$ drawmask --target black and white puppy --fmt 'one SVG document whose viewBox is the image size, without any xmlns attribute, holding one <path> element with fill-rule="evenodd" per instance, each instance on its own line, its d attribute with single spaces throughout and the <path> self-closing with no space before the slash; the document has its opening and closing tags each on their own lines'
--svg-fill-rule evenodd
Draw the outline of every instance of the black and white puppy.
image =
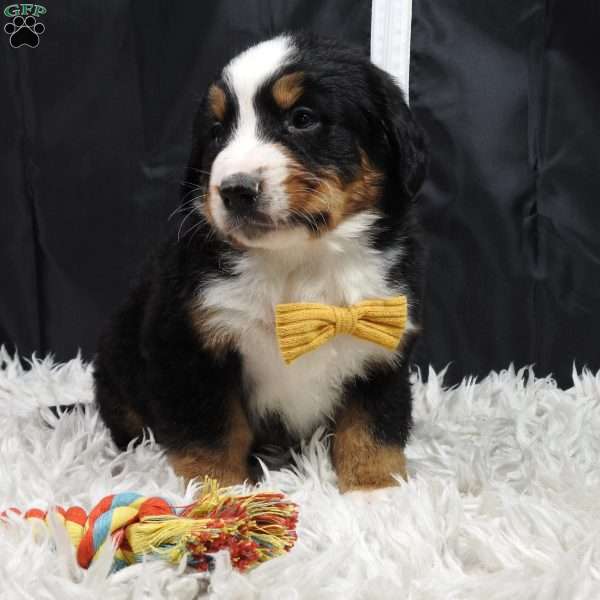
<svg viewBox="0 0 600 600">
<path fill-rule="evenodd" d="M 290 442 L 307 437 L 321 424 L 333 431 L 332 456 L 341 490 L 377 488 L 394 484 L 393 474 L 405 475 L 404 447 L 411 427 L 411 395 L 407 365 L 420 322 L 421 250 L 413 200 L 424 178 L 426 155 L 422 136 L 395 82 L 360 52 L 333 41 L 308 36 L 283 35 L 251 47 L 230 62 L 208 92 L 195 120 L 193 149 L 187 173 L 188 191 L 192 195 L 194 231 L 179 241 L 176 236 L 161 247 L 101 341 L 95 367 L 96 400 L 118 447 L 124 447 L 148 426 L 166 450 L 176 471 L 188 478 L 209 474 L 229 485 L 249 477 L 249 459 L 256 445 L 285 438 Z M 401 295 L 407 295 L 409 316 L 406 332 L 396 352 L 348 335 L 339 336 L 287 366 L 282 359 L 275 336 L 274 309 L 279 302 L 317 302 L 346 306 L 367 299 Z"/>
</svg>

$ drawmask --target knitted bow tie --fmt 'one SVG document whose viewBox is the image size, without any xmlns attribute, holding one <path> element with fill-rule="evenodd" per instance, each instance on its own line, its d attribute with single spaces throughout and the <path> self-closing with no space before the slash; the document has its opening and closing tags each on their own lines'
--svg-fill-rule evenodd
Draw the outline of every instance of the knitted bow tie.
<svg viewBox="0 0 600 600">
<path fill-rule="evenodd" d="M 367 300 L 348 307 L 339 307 L 316 303 L 300 303 L 278 304 L 276 308 L 276 332 L 281 353 L 285 362 L 289 364 L 302 355 L 317 348 L 338 334 L 348 334 L 380 345 L 392 351 L 397 347 L 404 332 L 407 318 L 407 301 L 405 295 L 391 298 Z"/>
</svg>

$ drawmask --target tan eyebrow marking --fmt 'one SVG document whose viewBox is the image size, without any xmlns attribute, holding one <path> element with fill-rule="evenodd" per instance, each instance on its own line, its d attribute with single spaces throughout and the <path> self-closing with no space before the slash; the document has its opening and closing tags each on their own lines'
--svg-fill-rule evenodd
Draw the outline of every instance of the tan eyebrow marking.
<svg viewBox="0 0 600 600">
<path fill-rule="evenodd" d="M 219 120 L 223 120 L 225 116 L 227 100 L 225 93 L 220 87 L 215 84 L 212 84 L 209 89 L 208 96 L 208 105 L 213 115 Z"/>
<path fill-rule="evenodd" d="M 288 109 L 292 107 L 295 102 L 299 99 L 303 92 L 303 85 L 304 73 L 300 71 L 281 76 L 274 84 L 272 90 L 273 96 L 277 104 L 283 109 Z"/>
</svg>

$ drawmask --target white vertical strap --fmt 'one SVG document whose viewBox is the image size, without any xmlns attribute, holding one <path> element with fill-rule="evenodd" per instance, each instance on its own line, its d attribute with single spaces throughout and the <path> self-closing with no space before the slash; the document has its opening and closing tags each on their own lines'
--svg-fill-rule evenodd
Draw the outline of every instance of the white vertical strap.
<svg viewBox="0 0 600 600">
<path fill-rule="evenodd" d="M 372 62 L 392 75 L 403 90 L 407 101 L 409 93 L 410 53 L 412 9 L 412 0 L 372 0 L 371 45 L 371 58 Z"/>
</svg>

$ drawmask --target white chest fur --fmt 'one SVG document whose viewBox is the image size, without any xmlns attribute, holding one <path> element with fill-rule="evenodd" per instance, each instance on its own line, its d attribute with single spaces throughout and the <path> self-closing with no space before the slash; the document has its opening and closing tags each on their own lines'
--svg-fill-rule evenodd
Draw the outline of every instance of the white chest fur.
<svg viewBox="0 0 600 600">
<path fill-rule="evenodd" d="M 368 246 L 368 232 L 376 216 L 364 213 L 347 221 L 322 239 L 308 242 L 303 247 L 277 251 L 251 250 L 235 263 L 236 276 L 211 280 L 200 291 L 199 303 L 209 311 L 208 327 L 227 332 L 234 337 L 243 358 L 243 378 L 250 395 L 249 404 L 251 412 L 258 418 L 274 413 L 279 415 L 290 431 L 301 436 L 309 435 L 320 422 L 332 416 L 340 401 L 342 383 L 349 377 L 363 375 L 367 365 L 375 361 L 393 361 L 397 355 L 374 344 L 345 335 L 338 336 L 318 349 L 303 356 L 287 366 L 280 356 L 274 329 L 274 306 L 286 302 L 320 302 L 339 305 L 349 305 L 368 298 L 392 296 L 404 292 L 401 282 L 390 283 L 386 278 L 390 257 Z M 394 248 L 394 259 L 398 260 L 399 248 Z"/>
</svg>

